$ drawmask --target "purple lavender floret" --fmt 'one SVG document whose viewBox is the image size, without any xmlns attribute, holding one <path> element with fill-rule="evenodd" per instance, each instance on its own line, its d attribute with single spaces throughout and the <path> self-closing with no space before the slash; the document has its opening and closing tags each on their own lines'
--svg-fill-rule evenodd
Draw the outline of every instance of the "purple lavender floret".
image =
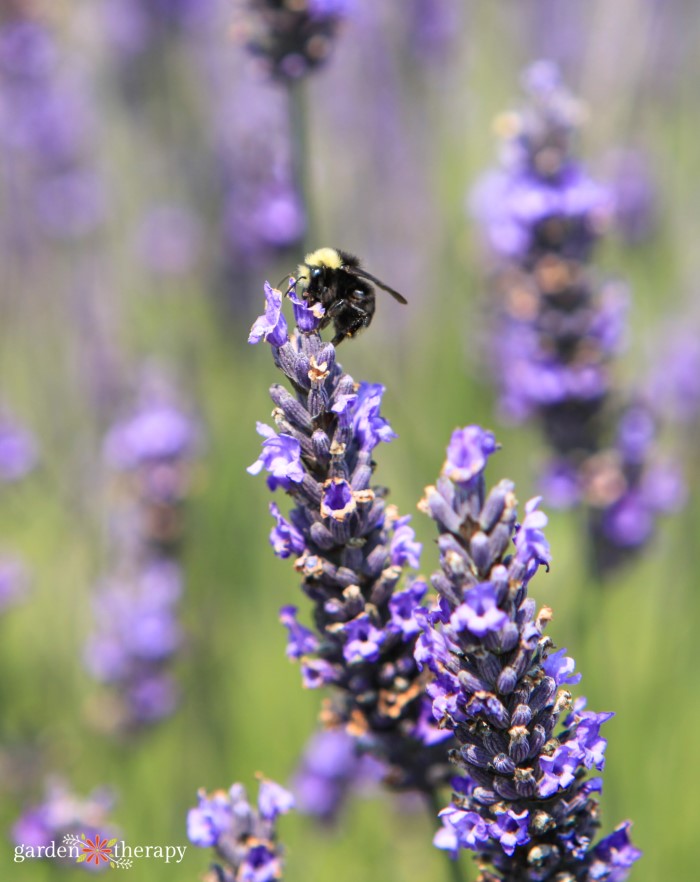
<svg viewBox="0 0 700 882">
<path fill-rule="evenodd" d="M 263 468 L 269 473 L 268 485 L 271 490 L 275 490 L 279 486 L 287 489 L 291 483 L 300 483 L 304 477 L 304 472 L 301 462 L 301 447 L 299 441 L 291 435 L 283 433 L 278 435 L 273 429 L 262 423 L 257 423 L 257 432 L 264 438 L 261 455 L 247 470 L 252 475 L 258 474 Z"/>
<path fill-rule="evenodd" d="M 199 847 L 214 848 L 216 859 L 213 869 L 219 882 L 272 882 L 281 878 L 283 869 L 282 850 L 277 841 L 276 824 L 278 816 L 294 809 L 294 796 L 273 781 L 261 778 L 260 783 L 257 809 L 250 805 L 244 786 L 235 783 L 228 791 L 216 791 L 210 795 L 200 789 L 198 796 L 198 806 L 189 810 L 187 818 L 187 831 L 190 842 Z"/>
<path fill-rule="evenodd" d="M 288 516 L 275 507 L 271 510 L 276 522 L 270 540 L 278 557 L 292 557 L 304 591 L 313 604 L 313 632 L 297 620 L 295 607 L 284 607 L 280 616 L 290 632 L 287 655 L 300 661 L 305 687 L 334 686 L 334 702 L 324 719 L 331 728 L 344 728 L 359 740 L 362 748 L 386 764 L 388 780 L 396 786 L 431 790 L 446 772 L 444 739 L 426 713 L 425 681 L 413 657 L 413 647 L 420 629 L 415 616 L 420 609 L 426 585 L 409 579 L 399 588 L 403 575 L 418 564 L 421 548 L 408 521 L 384 501 L 386 491 L 372 485 L 376 447 L 397 437 L 381 411 L 383 385 L 356 382 L 337 365 L 335 347 L 322 341 L 317 331 L 297 328 L 279 345 L 271 342 L 272 356 L 292 388 L 275 385 L 269 390 L 275 406 L 273 414 L 275 429 L 264 427 L 263 453 L 248 471 L 270 473 L 270 488 L 281 486 L 294 503 Z"/>
<path fill-rule="evenodd" d="M 247 45 L 252 54 L 259 58 L 272 78 L 283 81 L 297 80 L 326 62 L 333 47 L 339 26 L 352 7 L 352 0 L 309 0 L 303 4 L 290 0 L 248 0 L 248 19 L 246 23 Z"/>
<path fill-rule="evenodd" d="M 282 311 L 282 292 L 272 288 L 266 281 L 265 288 L 266 305 L 264 314 L 256 320 L 249 334 L 248 343 L 255 344 L 264 340 L 275 346 L 282 346 L 287 340 L 287 324 Z"/>
<path fill-rule="evenodd" d="M 550 639 L 542 634 L 552 614 L 546 607 L 538 613 L 527 587 L 540 568 L 550 561 L 550 551 L 541 528 L 546 524 L 535 499 L 527 505 L 527 519 L 539 515 L 529 528 L 518 524 L 513 484 L 503 480 L 487 493 L 483 467 L 466 482 L 449 480 L 449 459 L 436 485 L 427 488 L 420 507 L 434 519 L 439 529 L 440 568 L 431 579 L 440 596 L 439 606 L 419 617 L 423 631 L 416 644 L 416 660 L 436 674 L 430 689 L 436 721 L 455 735 L 459 746 L 450 756 L 463 775 L 455 783 L 452 804 L 440 813 L 443 824 L 433 843 L 456 858 L 461 847 L 476 852 L 482 864 L 491 866 L 480 877 L 495 882 L 622 880 L 641 853 L 628 843 L 626 824 L 593 847 L 592 841 L 599 824 L 596 794 L 601 788 L 600 779 L 587 777 L 588 771 L 604 769 L 606 742 L 599 729 L 613 714 L 586 712 L 584 699 L 574 702 L 566 687 L 578 681 L 573 660 L 554 650 Z M 532 530 L 536 537 L 522 538 Z"/>
</svg>

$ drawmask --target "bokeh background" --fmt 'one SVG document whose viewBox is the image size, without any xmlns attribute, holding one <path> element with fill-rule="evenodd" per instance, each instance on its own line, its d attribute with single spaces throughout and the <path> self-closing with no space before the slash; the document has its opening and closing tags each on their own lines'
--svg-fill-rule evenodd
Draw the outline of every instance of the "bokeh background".
<svg viewBox="0 0 700 882">
<path fill-rule="evenodd" d="M 276 281 L 295 266 L 307 243 L 348 249 L 410 300 L 405 309 L 381 294 L 372 328 L 340 348 L 343 365 L 355 378 L 386 385 L 383 411 L 400 437 L 377 451 L 377 477 L 402 512 L 410 512 L 439 469 L 451 429 L 475 421 L 493 428 L 503 445 L 488 474 L 516 480 L 521 501 L 531 497 L 544 451 L 535 428 L 499 424 L 486 366 L 485 266 L 479 230 L 465 208 L 470 188 L 495 161 L 493 116 L 520 103 L 520 70 L 536 58 L 553 58 L 590 111 L 579 148 L 592 175 L 614 182 L 622 155 L 633 154 L 643 194 L 632 210 L 631 233 L 610 235 L 597 257 L 603 272 L 629 279 L 633 296 L 628 346 L 616 370 L 621 382 L 664 367 L 662 347 L 669 322 L 696 328 L 700 250 L 698 111 L 700 15 L 694 0 L 393 0 L 351 2 L 327 63 L 288 93 L 245 51 L 246 5 L 225 0 L 161 3 L 139 0 L 41 0 L 0 4 L 4 16 L 26 15 L 48 34 L 50 59 L 0 40 L 2 191 L 0 207 L 0 402 L 37 440 L 38 464 L 22 481 L 0 482 L 0 551 L 24 561 L 30 585 L 0 616 L 0 876 L 31 882 L 78 879 L 85 871 L 42 860 L 13 864 L 11 829 L 25 807 L 41 803 L 46 781 L 58 775 L 78 795 L 108 786 L 116 799 L 109 816 L 129 844 L 186 845 L 185 818 L 200 786 L 211 790 L 241 780 L 255 793 L 254 772 L 287 782 L 314 727 L 321 696 L 301 690 L 298 671 L 288 663 L 277 608 L 301 599 L 293 569 L 270 554 L 267 489 L 244 471 L 260 450 L 254 422 L 269 419 L 268 385 L 278 379 L 267 348 L 246 345 L 249 326 L 261 310 L 263 280 Z M 579 516 L 551 512 L 552 570 L 533 581 L 532 595 L 555 610 L 549 635 L 576 658 L 591 709 L 612 710 L 602 806 L 604 831 L 629 817 L 644 858 L 632 871 L 635 881 L 696 877 L 698 682 L 696 645 L 700 608 L 694 559 L 698 533 L 697 423 L 663 439 L 684 470 L 690 494 L 684 511 L 661 523 L 654 544 L 601 587 L 590 578 Z M 104 435 L 132 401 L 145 365 L 165 371 L 205 437 L 191 468 L 182 553 L 186 587 L 179 607 L 185 637 L 174 667 L 182 694 L 176 713 L 141 732 L 116 737 L 100 725 L 95 683 L 83 664 L 85 640 L 96 630 L 91 596 L 110 559 L 110 497 L 102 449 Z M 423 807 L 380 792 L 350 801 L 334 828 L 294 814 L 281 821 L 289 879 L 382 880 L 447 879 L 445 857 L 431 846 L 432 825 Z M 197 879 L 210 855 L 190 845 L 181 865 L 141 860 L 128 873 L 150 882 Z M 431 523 L 415 512 L 426 575 L 437 565 Z M 35 87 L 7 99 L 15 71 L 31 61 Z M 59 94 L 46 120 L 38 112 L 42 76 Z M 307 173 L 302 194 L 293 175 L 300 155 Z"/>
</svg>

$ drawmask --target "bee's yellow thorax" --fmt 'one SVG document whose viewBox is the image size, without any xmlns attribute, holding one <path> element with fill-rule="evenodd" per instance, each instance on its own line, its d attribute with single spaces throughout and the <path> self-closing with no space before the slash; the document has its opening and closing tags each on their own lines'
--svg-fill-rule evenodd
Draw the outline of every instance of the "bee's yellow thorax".
<svg viewBox="0 0 700 882">
<path fill-rule="evenodd" d="M 337 250 L 329 247 L 317 249 L 317 250 L 306 255 L 305 259 L 305 263 L 310 266 L 324 266 L 333 269 L 339 269 L 342 265 L 342 260 L 340 255 Z"/>
</svg>

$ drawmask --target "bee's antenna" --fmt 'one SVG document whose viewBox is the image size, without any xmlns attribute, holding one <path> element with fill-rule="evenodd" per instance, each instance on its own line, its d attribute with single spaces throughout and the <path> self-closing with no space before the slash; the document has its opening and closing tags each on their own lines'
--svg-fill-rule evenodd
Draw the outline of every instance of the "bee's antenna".
<svg viewBox="0 0 700 882">
<path fill-rule="evenodd" d="M 291 283 L 293 278 L 292 272 L 287 273 L 281 278 L 276 287 L 279 290 L 281 290 L 282 283 L 287 280 Z M 284 292 L 288 294 L 292 287 L 290 283 L 286 292 Z"/>
</svg>

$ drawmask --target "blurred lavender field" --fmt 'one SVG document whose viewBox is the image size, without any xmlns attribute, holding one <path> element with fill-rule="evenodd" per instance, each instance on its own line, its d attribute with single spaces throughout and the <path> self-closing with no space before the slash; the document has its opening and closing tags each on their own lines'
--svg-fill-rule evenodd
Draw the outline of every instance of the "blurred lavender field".
<svg viewBox="0 0 700 882">
<path fill-rule="evenodd" d="M 568 0 L 433 0 L 309 2 L 311 22 L 301 45 L 271 44 L 260 10 L 276 4 L 231 0 L 0 0 L 0 696 L 1 877 L 37 881 L 81 878 L 85 868 L 44 859 L 12 863 L 15 842 L 41 844 L 66 833 L 99 831 L 136 845 L 189 846 L 181 864 L 145 859 L 127 871 L 148 881 L 200 879 L 211 857 L 187 840 L 186 817 L 201 786 L 210 791 L 241 781 L 254 793 L 256 771 L 296 789 L 299 810 L 280 821 L 288 879 L 448 879 L 448 868 L 420 798 L 383 791 L 371 762 L 350 761 L 342 738 L 328 747 L 344 774 L 329 772 L 320 757 L 319 693 L 301 688 L 278 609 L 300 601 L 299 574 L 270 553 L 269 492 L 246 471 L 261 451 L 255 421 L 269 422 L 268 386 L 278 380 L 268 352 L 245 341 L 264 304 L 262 283 L 288 277 L 308 250 L 333 245 L 361 256 L 363 265 L 408 298 L 404 307 L 380 290 L 372 326 L 338 348 L 343 367 L 357 379 L 386 386 L 382 413 L 399 437 L 376 452 L 377 477 L 424 545 L 421 573 L 427 578 L 437 567 L 435 529 L 415 506 L 440 468 L 452 429 L 472 422 L 488 426 L 503 445 L 491 468 L 517 482 L 520 503 L 542 492 L 553 562 L 531 593 L 555 612 L 548 634 L 575 657 L 591 708 L 612 711 L 602 810 L 604 831 L 628 816 L 643 857 L 630 874 L 635 881 L 695 878 L 693 752 L 700 711 L 694 632 L 700 613 L 691 552 L 700 527 L 698 445 L 700 426 L 700 218 L 694 184 L 700 174 L 697 113 L 700 15 L 692 0 Z M 569 158 L 590 189 L 561 184 L 572 249 L 560 249 L 559 231 L 527 242 L 523 230 L 539 222 L 537 183 L 517 145 L 524 130 L 533 144 L 546 128 L 543 177 L 555 178 Z M 566 98 L 552 104 L 552 85 L 529 86 L 523 71 L 542 58 L 558 65 Z M 563 264 L 585 292 L 570 313 L 555 303 Z M 538 395 L 583 366 L 588 390 Z M 562 442 L 563 431 L 592 426 L 585 444 Z M 547 310 L 534 311 L 532 278 L 550 296 Z M 550 129 L 522 108 L 540 99 Z M 477 867 L 462 855 L 467 878 L 477 879 Z M 554 348 L 567 364 L 550 370 Z M 595 325 L 601 310 L 616 330 Z"/>
</svg>

